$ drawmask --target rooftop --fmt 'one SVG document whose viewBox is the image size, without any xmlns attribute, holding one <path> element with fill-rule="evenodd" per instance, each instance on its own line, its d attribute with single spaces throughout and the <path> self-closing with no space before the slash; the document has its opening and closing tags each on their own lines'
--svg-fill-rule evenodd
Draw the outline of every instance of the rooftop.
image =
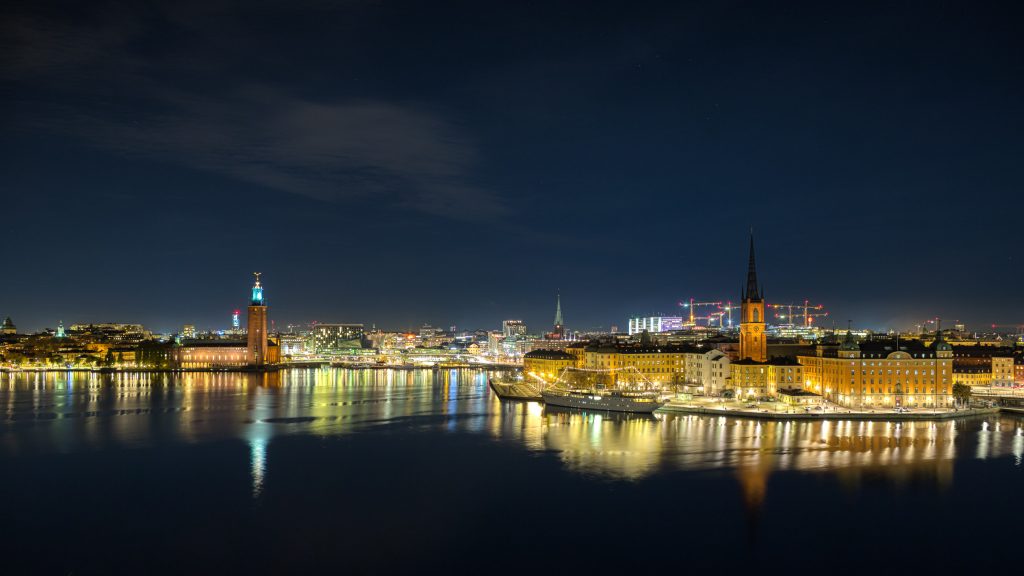
<svg viewBox="0 0 1024 576">
<path fill-rule="evenodd" d="M 777 391 L 779 394 L 789 396 L 798 396 L 803 397 L 818 396 L 820 395 L 806 390 L 800 389 L 781 389 Z"/>
<path fill-rule="evenodd" d="M 530 359 L 559 360 L 571 360 L 574 358 L 572 355 L 560 350 L 556 350 L 538 349 L 539 350 L 534 350 L 525 354 L 523 358 Z"/>
</svg>

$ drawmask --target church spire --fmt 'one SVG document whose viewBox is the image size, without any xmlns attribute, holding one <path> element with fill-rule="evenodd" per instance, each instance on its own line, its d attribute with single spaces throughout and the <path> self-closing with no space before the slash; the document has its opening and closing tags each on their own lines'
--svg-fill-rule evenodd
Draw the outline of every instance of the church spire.
<svg viewBox="0 0 1024 576">
<path fill-rule="evenodd" d="M 555 327 L 559 327 L 563 326 L 563 321 L 561 308 L 560 303 L 560 293 L 556 293 L 556 311 L 555 315 L 554 322 Z"/>
<path fill-rule="evenodd" d="M 747 278 L 746 289 L 743 295 L 743 299 L 760 300 L 761 298 L 758 286 L 756 270 L 754 241 L 753 234 L 753 230 L 751 229 L 750 237 L 749 256 L 748 271 Z"/>
</svg>

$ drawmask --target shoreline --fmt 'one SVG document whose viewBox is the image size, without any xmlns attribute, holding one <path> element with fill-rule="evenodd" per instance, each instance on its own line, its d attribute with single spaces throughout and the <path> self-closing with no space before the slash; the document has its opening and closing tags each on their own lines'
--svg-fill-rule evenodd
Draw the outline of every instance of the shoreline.
<svg viewBox="0 0 1024 576">
<path fill-rule="evenodd" d="M 0 373 L 8 374 L 29 373 L 64 373 L 68 372 L 106 374 L 157 373 L 255 373 L 274 372 L 288 370 L 297 370 L 314 369 L 325 367 L 352 370 L 507 370 L 514 370 L 519 368 L 511 365 L 497 364 L 454 366 L 416 366 L 412 365 L 382 366 L 352 365 L 353 366 L 333 365 L 327 362 L 313 363 L 278 365 L 262 367 L 177 368 L 22 368 L 18 369 L 0 368 Z"/>
<path fill-rule="evenodd" d="M 969 409 L 944 412 L 902 412 L 828 412 L 820 413 L 806 412 L 792 413 L 726 409 L 679 405 L 670 403 L 660 408 L 657 412 L 662 413 L 694 414 L 698 415 L 770 420 L 916 420 L 920 421 L 953 419 L 997 414 L 1003 410 L 999 407 Z M 1024 411 L 1011 409 L 1012 413 L 1020 414 Z"/>
</svg>

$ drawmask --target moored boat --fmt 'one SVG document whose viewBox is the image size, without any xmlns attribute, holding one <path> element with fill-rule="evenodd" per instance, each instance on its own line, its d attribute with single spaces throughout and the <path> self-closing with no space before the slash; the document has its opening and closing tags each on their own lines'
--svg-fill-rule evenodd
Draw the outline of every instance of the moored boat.
<svg viewBox="0 0 1024 576">
<path fill-rule="evenodd" d="M 542 392 L 542 396 L 545 404 L 559 407 L 606 411 L 641 413 L 652 413 L 665 404 L 655 393 L 631 392 L 619 390 L 561 390 L 549 389 Z"/>
</svg>

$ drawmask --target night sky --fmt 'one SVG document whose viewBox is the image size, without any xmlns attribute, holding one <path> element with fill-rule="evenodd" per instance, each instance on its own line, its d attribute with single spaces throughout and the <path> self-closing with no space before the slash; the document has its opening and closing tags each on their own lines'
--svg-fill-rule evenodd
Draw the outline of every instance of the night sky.
<svg viewBox="0 0 1024 576">
<path fill-rule="evenodd" d="M 141 2 L 4 2 L 0 12 L 0 185 L 3 245 L 0 316 L 10 315 L 23 331 L 77 322 L 140 322 L 160 331 L 227 327 L 231 310 L 245 306 L 253 270 L 262 272 L 276 326 L 289 322 L 362 322 L 396 330 L 423 324 L 494 329 L 503 318 L 522 318 L 536 331 L 550 326 L 559 289 L 566 322 L 573 330 L 625 325 L 629 314 L 674 313 L 680 299 L 737 300 L 745 277 L 748 229 L 755 227 L 760 277 L 770 302 L 822 301 L 840 325 L 908 328 L 926 318 L 960 319 L 975 329 L 993 323 L 1024 323 L 1024 241 L 1024 11 L 1019 2 L 640 2 L 471 1 L 225 2 L 202 0 L 143 7 Z"/>
</svg>

